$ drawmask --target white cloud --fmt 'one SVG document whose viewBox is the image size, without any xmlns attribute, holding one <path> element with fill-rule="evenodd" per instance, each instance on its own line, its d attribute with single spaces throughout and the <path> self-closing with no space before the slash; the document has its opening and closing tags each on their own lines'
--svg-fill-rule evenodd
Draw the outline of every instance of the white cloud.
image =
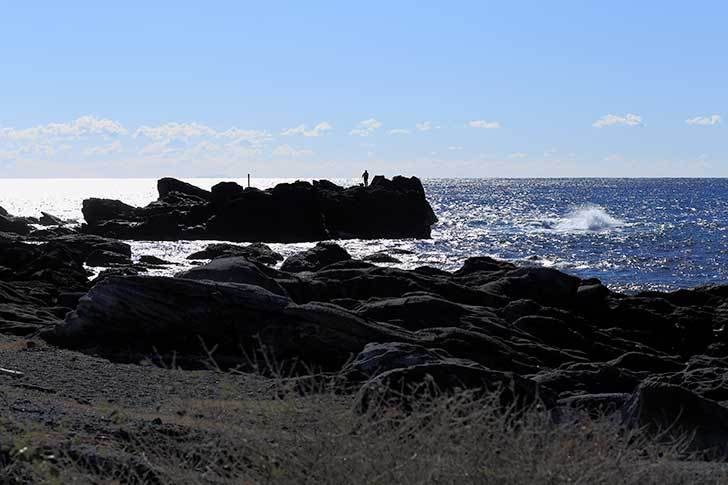
<svg viewBox="0 0 728 485">
<path fill-rule="evenodd" d="M 435 128 L 432 123 L 433 122 L 427 121 L 424 122 L 415 124 L 416 130 L 419 131 L 424 132 L 429 131 Z"/>
<path fill-rule="evenodd" d="M 453 151 L 459 151 L 463 150 L 463 147 L 461 146 L 450 146 L 449 145 L 448 150 Z"/>
<path fill-rule="evenodd" d="M 387 132 L 391 135 L 398 135 L 409 134 L 410 132 L 411 131 L 406 129 L 402 129 L 396 128 L 398 129 L 392 129 Z"/>
<path fill-rule="evenodd" d="M 709 126 L 712 126 L 720 124 L 723 121 L 720 115 L 715 114 L 708 116 L 700 116 L 696 117 L 686 120 L 687 125 Z"/>
<path fill-rule="evenodd" d="M 616 125 L 635 126 L 642 126 L 642 120 L 641 116 L 634 114 L 627 114 L 623 116 L 608 114 L 591 124 L 593 126 L 599 128 Z"/>
<path fill-rule="evenodd" d="M 511 153 L 507 156 L 511 159 L 523 159 L 528 157 L 528 154 L 524 152 L 513 152 L 515 153 Z"/>
<path fill-rule="evenodd" d="M 259 130 L 244 130 L 233 127 L 223 131 L 216 130 L 208 126 L 197 123 L 183 123 L 171 122 L 156 126 L 141 126 L 134 133 L 135 138 L 142 137 L 161 142 L 170 142 L 174 140 L 188 141 L 193 138 L 206 137 L 217 138 L 221 138 L 233 140 L 243 140 L 253 144 L 259 144 L 272 138 L 268 132 Z"/>
<path fill-rule="evenodd" d="M 290 158 L 294 158 L 311 155 L 314 151 L 307 149 L 297 149 L 287 144 L 276 147 L 271 154 L 276 157 Z"/>
<path fill-rule="evenodd" d="M 377 120 L 372 118 L 359 122 L 358 127 L 350 131 L 350 135 L 366 137 L 372 135 L 371 134 L 382 126 L 381 122 Z"/>
<path fill-rule="evenodd" d="M 306 130 L 305 125 L 301 124 L 296 127 L 283 130 L 281 133 L 283 136 L 300 135 L 307 137 L 316 137 L 320 136 L 333 129 L 333 126 L 327 122 L 321 122 L 316 125 L 310 130 Z"/>
<path fill-rule="evenodd" d="M 51 123 L 25 129 L 7 128 L 0 128 L 0 137 L 18 141 L 29 140 L 36 140 L 44 138 L 77 138 L 88 135 L 122 135 L 127 133 L 126 128 L 118 122 L 107 119 L 101 119 L 89 115 L 80 117 L 73 121 L 68 123 Z"/>
<path fill-rule="evenodd" d="M 109 145 L 90 147 L 84 150 L 84 154 L 88 156 L 101 156 L 120 152 L 122 148 L 121 142 L 119 140 L 115 140 Z"/>
<path fill-rule="evenodd" d="M 468 122 L 468 126 L 475 128 L 486 129 L 496 129 L 500 128 L 499 122 L 492 122 L 484 120 L 475 120 Z"/>
</svg>

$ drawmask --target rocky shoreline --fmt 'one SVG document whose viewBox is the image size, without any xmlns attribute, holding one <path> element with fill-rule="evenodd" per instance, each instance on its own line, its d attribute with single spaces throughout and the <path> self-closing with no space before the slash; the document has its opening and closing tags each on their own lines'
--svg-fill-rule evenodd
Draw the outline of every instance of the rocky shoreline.
<svg viewBox="0 0 728 485">
<path fill-rule="evenodd" d="M 354 259 L 335 242 L 323 242 L 308 251 L 284 259 L 265 245 L 212 245 L 201 254 L 190 256 L 210 261 L 171 277 L 144 276 L 144 269 L 168 263 L 151 257 L 132 264 L 129 244 L 91 232 L 123 238 L 191 235 L 188 223 L 200 207 L 210 207 L 208 195 L 168 180 L 160 183 L 160 200 L 143 209 L 125 208 L 110 202 L 83 204 L 87 225 L 77 234 L 59 223 L 46 229 L 31 229 L 32 222 L 0 212 L 0 333 L 41 339 L 54 348 L 71 349 L 110 360 L 114 365 L 174 359 L 181 368 L 194 369 L 212 354 L 220 368 L 250 370 L 250 357 L 262 351 L 297 374 L 337 375 L 356 396 L 357 407 L 363 411 L 374 401 L 406 406 L 397 390 L 424 383 L 442 392 L 499 390 L 504 405 L 537 403 L 553 410 L 555 418 L 576 408 L 595 414 L 616 412 L 624 425 L 662 431 L 673 437 L 691 433 L 690 449 L 717 458 L 728 452 L 728 392 L 724 384 L 728 369 L 728 286 L 708 286 L 665 293 L 649 291 L 630 296 L 614 292 L 595 279 L 582 279 L 545 267 L 522 267 L 485 257 L 469 257 L 458 271 L 448 272 L 428 266 L 405 271 Z M 414 183 L 397 177 L 391 182 L 372 182 L 372 188 L 334 189 L 325 184 L 292 184 L 281 190 L 304 193 L 333 193 L 356 200 L 389 185 Z M 334 223 L 336 217 L 326 217 L 327 224 L 306 235 L 298 230 L 279 234 L 281 240 L 320 236 L 374 235 L 376 231 L 357 233 Z M 433 220 L 419 204 L 418 237 L 427 237 Z M 87 267 L 93 265 L 108 268 L 89 282 Z M 221 235 L 209 221 L 200 236 Z M 233 232 L 235 241 L 253 237 L 254 233 Z M 154 229 L 157 215 L 169 222 Z M 224 186 L 210 193 L 240 190 Z M 277 198 L 275 188 L 264 196 Z"/>
<path fill-rule="evenodd" d="M 307 242 L 334 239 L 430 238 L 431 226 L 437 221 L 419 179 L 397 176 L 390 180 L 377 175 L 368 187 L 360 186 L 344 188 L 325 180 L 279 184 L 270 189 L 244 188 L 233 182 L 221 182 L 208 191 L 172 178 L 163 178 L 158 181 L 159 199 L 143 208 L 132 207 L 118 200 L 102 199 L 88 199 L 83 202 L 83 212 L 86 223 L 80 229 L 85 233 L 130 240 L 218 240 L 280 243 Z"/>
</svg>

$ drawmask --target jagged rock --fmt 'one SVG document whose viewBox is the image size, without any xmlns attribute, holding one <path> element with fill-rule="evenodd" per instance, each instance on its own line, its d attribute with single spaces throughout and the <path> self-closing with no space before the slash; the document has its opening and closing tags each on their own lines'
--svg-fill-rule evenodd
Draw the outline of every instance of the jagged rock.
<svg viewBox="0 0 728 485">
<path fill-rule="evenodd" d="M 27 221 L 22 218 L 14 217 L 7 215 L 0 215 L 0 232 L 5 232 L 18 234 L 22 235 L 26 235 L 31 232 L 32 228 Z"/>
<path fill-rule="evenodd" d="M 612 366 L 628 370 L 634 372 L 648 374 L 679 372 L 686 365 L 673 357 L 653 355 L 642 352 L 628 352 L 608 362 Z"/>
<path fill-rule="evenodd" d="M 482 271 L 487 272 L 506 271 L 516 269 L 514 264 L 498 260 L 488 257 L 470 257 L 465 260 L 462 267 L 454 273 L 457 276 L 466 276 L 476 272 L 480 272 Z"/>
<path fill-rule="evenodd" d="M 40 240 L 46 240 L 53 239 L 58 237 L 72 235 L 78 232 L 74 229 L 69 227 L 63 226 L 53 226 L 42 229 L 37 229 L 32 231 L 29 235 L 30 238 Z"/>
<path fill-rule="evenodd" d="M 568 365 L 562 368 L 545 371 L 531 376 L 539 384 L 552 390 L 564 397 L 568 395 L 581 394 L 610 393 L 631 393 L 639 383 L 639 379 L 627 370 L 619 369 L 610 365 L 601 363 L 578 363 Z"/>
<path fill-rule="evenodd" d="M 365 239 L 380 238 L 430 238 L 430 227 L 438 220 L 426 200 L 425 193 L 420 180 L 415 177 L 409 178 L 398 176 L 388 180 L 380 176 L 374 176 L 369 187 L 357 186 L 342 190 L 319 183 L 317 189 L 319 200 L 326 223 L 332 238 L 342 239 L 357 238 Z"/>
<path fill-rule="evenodd" d="M 439 362 L 451 357 L 448 353 L 440 349 L 430 349 L 419 345 L 400 342 L 389 342 L 385 343 L 368 343 L 347 367 L 347 378 L 357 380 L 369 379 L 374 376 L 390 370 Z"/>
<path fill-rule="evenodd" d="M 166 198 L 171 192 L 176 192 L 180 194 L 189 195 L 206 200 L 210 200 L 212 196 L 211 192 L 197 187 L 191 184 L 172 178 L 167 177 L 158 180 L 157 187 L 160 198 Z"/>
<path fill-rule="evenodd" d="M 723 458 L 728 452 L 728 409 L 713 401 L 678 386 L 648 381 L 640 385 L 625 404 L 622 410 L 622 419 L 627 425 L 645 430 L 664 440 L 687 439 L 688 451 L 700 452 L 707 458 Z"/>
<path fill-rule="evenodd" d="M 653 375 L 645 380 L 652 382 L 679 386 L 689 390 L 703 397 L 714 400 L 728 403 L 728 387 L 726 387 L 726 367 L 714 367 L 697 368 L 669 373 L 665 372 L 658 375 Z"/>
<path fill-rule="evenodd" d="M 551 268 L 533 267 L 513 269 L 505 273 L 503 277 L 480 287 L 484 290 L 513 299 L 530 299 L 550 306 L 568 306 L 574 303 L 580 282 L 579 278 L 571 276 Z"/>
<path fill-rule="evenodd" d="M 139 258 L 139 262 L 143 264 L 157 266 L 163 266 L 170 265 L 174 264 L 174 263 L 152 255 L 141 255 Z"/>
<path fill-rule="evenodd" d="M 334 369 L 339 368 L 369 342 L 407 340 L 411 335 L 394 327 L 364 320 L 336 306 L 317 303 L 296 305 L 287 297 L 274 294 L 258 286 L 174 278 L 130 276 L 126 277 L 109 277 L 98 283 L 79 302 L 77 309 L 66 317 L 65 323 L 56 327 L 55 332 L 44 335 L 49 340 L 71 347 L 95 347 L 105 355 L 131 359 L 150 352 L 155 348 L 160 352 L 176 352 L 181 356 L 202 354 L 200 339 L 210 348 L 218 345 L 216 354 L 221 365 L 247 363 L 241 347 L 252 350 L 261 342 L 282 362 L 293 358 L 311 365 Z"/>
<path fill-rule="evenodd" d="M 88 199 L 84 201 L 85 232 L 125 239 L 212 239 L 238 241 L 300 242 L 350 238 L 429 238 L 431 227 L 437 220 L 425 196 L 421 182 L 415 178 L 396 177 L 391 181 L 376 176 L 370 187 L 335 188 L 334 184 L 321 182 L 314 184 L 306 182 L 285 183 L 264 191 L 253 188 L 244 189 L 232 182 L 218 184 L 209 192 L 172 178 L 161 179 L 158 183 L 159 199 L 143 208 L 135 208 L 118 201 L 102 199 Z"/>
<path fill-rule="evenodd" d="M 41 212 L 41 216 L 38 223 L 44 226 L 56 226 L 63 225 L 65 222 L 61 219 L 46 212 Z"/>
<path fill-rule="evenodd" d="M 286 291 L 273 279 L 267 276 L 253 263 L 243 257 L 228 257 L 224 258 L 213 259 L 210 263 L 187 270 L 176 274 L 175 277 L 196 280 L 208 280 L 222 282 L 244 283 L 264 288 L 272 293 L 279 295 L 286 295 Z"/>
<path fill-rule="evenodd" d="M 200 259 L 213 259 L 227 257 L 241 256 L 246 258 L 251 261 L 267 265 L 274 265 L 283 260 L 283 256 L 273 250 L 267 245 L 260 243 L 255 243 L 244 246 L 226 243 L 216 243 L 208 245 L 204 250 L 188 255 L 187 259 L 191 260 Z"/>
<path fill-rule="evenodd" d="M 287 272 L 295 273 L 307 271 L 317 271 L 331 264 L 352 259 L 349 253 L 336 243 L 326 242 L 321 242 L 312 248 L 306 251 L 292 255 L 285 260 L 281 266 L 281 270 Z"/>
<path fill-rule="evenodd" d="M 136 208 L 117 200 L 94 198 L 83 200 L 82 212 L 86 223 L 93 226 L 101 222 L 113 220 L 126 220 L 135 216 L 137 212 Z"/>
<path fill-rule="evenodd" d="M 126 255 L 109 251 L 97 249 L 90 253 L 85 261 L 86 265 L 93 267 L 100 267 L 116 265 L 126 265 L 131 264 L 130 258 Z"/>
<path fill-rule="evenodd" d="M 27 335 L 35 333 L 44 328 L 51 328 L 62 320 L 53 310 L 50 297 L 40 298 L 28 288 L 18 284 L 0 281 L 0 333 L 20 335 Z"/>
</svg>

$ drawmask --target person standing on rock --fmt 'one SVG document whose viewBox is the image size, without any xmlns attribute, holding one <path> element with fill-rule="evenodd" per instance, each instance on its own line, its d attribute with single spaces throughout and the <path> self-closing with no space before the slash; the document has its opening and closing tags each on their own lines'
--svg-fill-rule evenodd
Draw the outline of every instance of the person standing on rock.
<svg viewBox="0 0 728 485">
<path fill-rule="evenodd" d="M 367 170 L 366 169 L 362 175 L 362 177 L 364 182 L 364 186 L 367 187 L 368 185 L 368 183 L 369 175 Z"/>
</svg>

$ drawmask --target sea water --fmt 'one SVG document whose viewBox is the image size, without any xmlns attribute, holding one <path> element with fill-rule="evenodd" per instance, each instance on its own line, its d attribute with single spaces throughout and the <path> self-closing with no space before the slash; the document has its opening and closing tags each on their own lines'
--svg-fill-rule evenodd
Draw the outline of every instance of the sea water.
<svg viewBox="0 0 728 485">
<path fill-rule="evenodd" d="M 614 289 L 629 292 L 647 289 L 669 290 L 706 284 L 728 283 L 728 179 L 432 179 L 424 181 L 426 193 L 439 219 L 430 240 L 352 240 L 339 242 L 356 258 L 382 250 L 393 251 L 401 263 L 391 265 L 406 268 L 428 265 L 448 270 L 457 269 L 466 257 L 484 255 L 525 264 L 552 267 L 583 277 L 597 277 Z M 0 179 L 0 205 L 12 214 L 38 216 L 41 211 L 82 222 L 81 205 L 84 198 L 95 197 L 118 199 L 133 205 L 144 205 L 157 198 L 155 179 Z M 180 264 L 170 269 L 154 270 L 151 274 L 170 274 L 190 265 L 186 256 L 210 243 L 206 241 L 146 242 L 131 242 L 134 259 L 148 253 Z M 273 248 L 285 255 L 307 248 L 313 244 L 271 244 Z M 265 189 L 288 179 L 252 179 L 252 185 Z M 208 189 L 222 179 L 187 179 L 191 183 Z M 338 179 L 339 184 L 350 185 L 359 181 Z"/>
</svg>

